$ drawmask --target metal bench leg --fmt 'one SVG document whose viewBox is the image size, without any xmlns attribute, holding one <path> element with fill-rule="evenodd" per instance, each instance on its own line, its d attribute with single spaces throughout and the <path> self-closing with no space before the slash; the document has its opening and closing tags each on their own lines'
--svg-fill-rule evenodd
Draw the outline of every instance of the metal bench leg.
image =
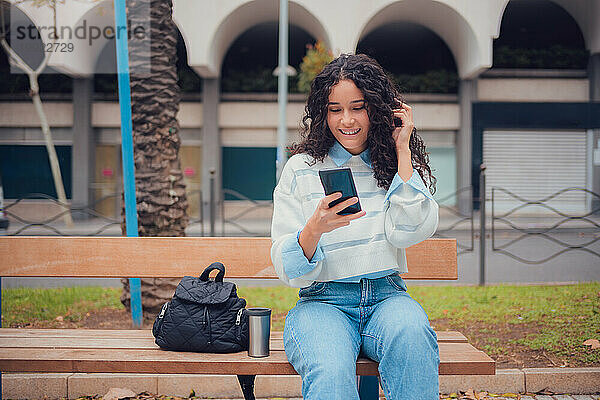
<svg viewBox="0 0 600 400">
<path fill-rule="evenodd" d="M 240 385 L 245 400 L 255 400 L 254 387 L 255 375 L 237 375 L 238 381 Z"/>
<path fill-rule="evenodd" d="M 375 400 L 379 399 L 379 384 L 377 376 L 359 376 L 359 396 L 361 400 Z"/>
</svg>

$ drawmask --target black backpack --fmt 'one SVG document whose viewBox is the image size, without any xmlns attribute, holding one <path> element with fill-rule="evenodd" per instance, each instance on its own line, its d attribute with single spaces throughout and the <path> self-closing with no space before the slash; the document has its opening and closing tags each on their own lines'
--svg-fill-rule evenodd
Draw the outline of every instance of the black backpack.
<svg viewBox="0 0 600 400">
<path fill-rule="evenodd" d="M 248 317 L 245 311 L 246 300 L 238 297 L 235 284 L 223 281 L 225 270 L 223 263 L 215 262 L 205 269 L 199 278 L 187 276 L 183 278 L 177 287 L 173 298 L 165 304 L 155 320 L 152 331 L 157 345 L 168 350 L 219 353 L 241 352 L 248 349 Z M 209 279 L 209 273 L 215 269 L 219 271 L 214 281 Z"/>
</svg>

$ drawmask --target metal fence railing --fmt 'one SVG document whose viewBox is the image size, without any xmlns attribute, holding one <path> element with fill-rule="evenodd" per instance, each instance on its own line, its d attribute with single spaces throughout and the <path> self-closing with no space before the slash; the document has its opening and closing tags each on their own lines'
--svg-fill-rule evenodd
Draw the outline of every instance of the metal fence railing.
<svg viewBox="0 0 600 400">
<path fill-rule="evenodd" d="M 40 193 L 33 193 L 16 200 L 5 206 L 4 210 L 7 217 L 17 223 L 18 227 L 13 231 L 9 232 L 8 235 L 41 234 L 51 234 L 63 236 L 92 236 L 101 235 L 111 228 L 116 226 L 120 226 L 121 220 L 115 217 L 111 217 L 98 212 L 95 208 L 98 204 L 106 200 L 120 196 L 120 194 L 110 194 L 102 197 L 87 205 L 81 206 L 77 206 L 69 204 L 65 204 L 50 196 Z M 45 203 L 56 206 L 56 212 L 49 211 L 50 216 L 45 216 L 40 219 L 31 218 L 16 211 L 18 207 L 29 200 L 43 200 Z M 94 218 L 95 224 L 85 224 L 74 223 L 74 227 L 65 226 L 59 223 L 67 214 L 76 215 L 81 218 Z"/>
<path fill-rule="evenodd" d="M 27 235 L 89 236 L 120 236 L 122 220 L 121 215 L 122 193 L 114 193 L 103 196 L 84 206 L 62 203 L 57 199 L 42 193 L 31 193 L 21 198 L 7 202 L 3 210 L 6 216 L 10 221 L 10 228 L 5 234 L 10 236 Z M 194 231 L 194 235 L 204 236 L 205 232 L 201 190 L 187 192 L 188 203 L 198 196 L 196 203 L 200 205 L 197 215 L 189 215 L 188 227 Z M 99 205 L 112 199 L 116 205 L 115 210 L 109 213 L 98 211 Z M 63 219 L 68 213 L 75 218 L 71 226 L 63 223 Z M 34 213 L 41 215 L 37 217 L 27 213 L 34 208 L 42 208 L 46 211 Z"/>
<path fill-rule="evenodd" d="M 475 233 L 474 226 L 474 211 L 472 207 L 469 207 L 469 212 L 465 214 L 459 211 L 459 209 L 456 205 L 456 198 L 459 196 L 463 197 L 466 193 L 469 199 L 469 203 L 473 204 L 473 191 L 471 186 L 460 189 L 449 195 L 437 199 L 438 204 L 440 209 L 440 213 L 444 213 L 446 221 L 438 227 L 434 237 L 445 238 L 455 238 L 459 236 L 458 243 L 458 256 L 475 251 L 474 250 Z M 464 232 L 463 234 L 457 235 L 457 231 Z M 463 239 L 463 237 L 468 238 L 468 241 Z M 447 204 L 450 202 L 454 204 Z"/>
<path fill-rule="evenodd" d="M 221 217 L 221 233 L 223 236 L 227 225 L 233 226 L 242 233 L 249 236 L 269 236 L 270 232 L 260 227 L 261 224 L 254 224 L 255 226 L 254 230 L 246 224 L 245 226 L 242 219 L 246 218 L 246 221 L 251 214 L 263 209 L 273 209 L 273 200 L 254 200 L 232 189 L 223 189 L 223 197 L 228 196 L 233 197 L 235 200 L 244 202 L 246 206 L 233 212 L 231 216 L 227 216 L 225 208 L 225 202 L 223 199 L 220 203 Z"/>
<path fill-rule="evenodd" d="M 492 251 L 506 255 L 522 263 L 533 265 L 542 264 L 570 251 L 582 251 L 600 257 L 600 253 L 590 247 L 600 240 L 600 220 L 593 220 L 594 214 L 599 213 L 600 208 L 579 214 L 566 213 L 547 203 L 553 200 L 557 200 L 562 196 L 567 196 L 574 193 L 590 196 L 600 201 L 600 195 L 583 188 L 572 187 L 563 189 L 538 200 L 528 200 L 506 189 L 498 187 L 492 187 L 491 194 L 492 213 L 491 218 L 491 227 Z M 530 238 L 539 238 L 555 245 L 560 249 L 537 259 L 526 258 L 517 254 L 509 249 L 513 246 Z M 512 219 L 516 214 L 525 212 L 530 207 L 540 207 L 546 210 L 542 223 L 532 227 Z M 507 211 L 498 213 L 496 210 L 499 192 L 516 204 Z M 570 226 L 575 227 L 581 233 L 577 235 L 579 243 L 575 244 L 559 236 Z M 500 244 L 499 233 L 501 227 L 517 232 L 518 236 Z M 594 230 L 596 234 L 589 235 L 590 239 L 586 240 L 584 230 Z"/>
</svg>

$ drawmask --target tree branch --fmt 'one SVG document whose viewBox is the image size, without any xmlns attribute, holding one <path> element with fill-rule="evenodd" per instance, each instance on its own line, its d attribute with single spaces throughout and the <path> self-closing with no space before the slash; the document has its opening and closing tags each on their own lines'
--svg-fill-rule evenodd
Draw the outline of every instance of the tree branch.
<svg viewBox="0 0 600 400">
<path fill-rule="evenodd" d="M 5 38 L 0 39 L 0 43 L 7 54 L 11 59 L 14 62 L 22 69 L 28 74 L 36 72 L 13 50 L 5 39 Z"/>
</svg>

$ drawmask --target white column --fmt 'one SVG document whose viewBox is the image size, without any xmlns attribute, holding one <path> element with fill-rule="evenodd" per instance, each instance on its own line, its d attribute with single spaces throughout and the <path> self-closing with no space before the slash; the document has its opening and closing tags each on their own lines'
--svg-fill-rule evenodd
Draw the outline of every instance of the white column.
<svg viewBox="0 0 600 400">
<path fill-rule="evenodd" d="M 457 179 L 457 190 L 472 185 L 471 179 L 472 169 L 472 103 L 477 99 L 477 81 L 462 79 L 459 84 L 460 123 L 460 126 L 456 140 Z M 470 201 L 470 191 L 463 191 L 457 197 L 457 204 L 459 212 L 466 214 L 470 212 L 472 205 Z"/>
<path fill-rule="evenodd" d="M 218 204 L 221 198 L 222 184 L 222 153 L 221 140 L 218 122 L 218 111 L 220 95 L 220 78 L 203 78 L 203 98 L 202 96 L 203 109 L 202 144 L 202 179 L 203 215 L 207 225 L 210 220 L 210 170 L 215 169 L 215 200 Z M 218 212 L 218 206 L 215 211 Z"/>
<path fill-rule="evenodd" d="M 94 83 L 93 78 L 75 78 L 73 81 L 73 122 L 72 161 L 72 203 L 73 207 L 87 206 L 93 201 L 93 191 L 91 186 L 94 179 L 95 157 L 95 140 L 91 122 L 91 116 L 92 100 Z M 86 219 L 90 215 L 76 212 L 72 214 L 74 219 Z"/>
<path fill-rule="evenodd" d="M 600 102 L 600 53 L 594 53 L 596 54 L 591 54 L 588 66 L 589 88 L 590 88 L 589 97 L 589 101 L 594 102 Z M 593 129 L 593 146 L 595 154 L 592 158 L 592 175 L 591 179 L 592 185 L 592 191 L 595 193 L 600 194 L 600 129 Z M 600 199 L 594 196 L 591 203 L 592 210 L 596 209 L 600 209 Z"/>
</svg>

